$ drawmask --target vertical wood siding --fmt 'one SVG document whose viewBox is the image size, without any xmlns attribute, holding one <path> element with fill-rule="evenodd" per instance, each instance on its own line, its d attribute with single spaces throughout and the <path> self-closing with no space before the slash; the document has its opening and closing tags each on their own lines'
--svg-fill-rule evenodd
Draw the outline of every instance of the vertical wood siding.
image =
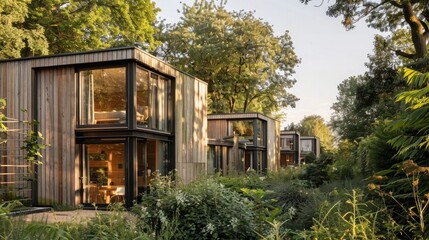
<svg viewBox="0 0 429 240">
<path fill-rule="evenodd" d="M 75 174 L 79 173 L 75 163 L 75 137 L 74 133 L 76 122 L 75 114 L 76 112 L 76 103 L 75 78 L 74 67 L 61 67 L 59 68 L 46 68 L 36 71 L 37 95 L 38 106 L 37 109 L 37 118 L 40 123 L 39 127 L 41 132 L 44 136 L 47 143 L 51 145 L 42 152 L 44 156 L 44 163 L 38 167 L 39 176 L 38 181 L 38 204 L 42 205 L 65 204 L 74 204 L 75 200 L 74 193 L 76 189 Z"/>
<path fill-rule="evenodd" d="M 127 60 L 134 60 L 143 64 L 151 69 L 174 78 L 175 88 L 175 132 L 175 157 L 177 171 L 181 179 L 187 183 L 206 171 L 207 165 L 207 84 L 200 80 L 184 73 L 145 52 L 135 48 L 123 48 L 90 52 L 5 61 L 0 61 L 0 97 L 7 99 L 8 103 L 7 116 L 23 120 L 31 120 L 19 109 L 24 108 L 28 110 L 28 116 L 32 116 L 33 100 L 33 94 L 37 93 L 37 117 L 40 122 L 39 128 L 46 139 L 51 146 L 42 152 L 45 163 L 39 167 L 38 200 L 41 205 L 49 205 L 57 203 L 66 204 L 74 204 L 79 202 L 78 186 L 79 172 L 78 147 L 75 143 L 76 109 L 76 90 L 74 66 L 78 64 L 97 63 Z"/>
<path fill-rule="evenodd" d="M 267 135 L 267 162 L 268 166 L 267 166 L 269 171 L 278 171 L 279 167 L 280 159 L 280 124 L 279 122 L 275 120 L 269 119 L 267 122 L 267 130 L 268 128 Z"/>
</svg>

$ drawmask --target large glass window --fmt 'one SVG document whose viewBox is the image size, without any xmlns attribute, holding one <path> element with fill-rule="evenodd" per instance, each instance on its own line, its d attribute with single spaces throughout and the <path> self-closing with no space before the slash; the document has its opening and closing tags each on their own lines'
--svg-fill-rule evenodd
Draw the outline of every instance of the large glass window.
<svg viewBox="0 0 429 240">
<path fill-rule="evenodd" d="M 94 69 L 81 71 L 79 76 L 80 78 L 80 118 L 79 125 L 110 124 L 126 123 L 126 67 L 118 67 L 114 68 Z"/>
<path fill-rule="evenodd" d="M 125 151 L 123 143 L 118 143 L 114 144 L 83 144 L 83 160 L 84 166 L 83 170 L 84 198 L 84 203 L 93 204 L 108 204 L 114 202 L 124 201 L 125 191 Z"/>
<path fill-rule="evenodd" d="M 260 146 L 265 146 L 265 133 L 266 131 L 265 122 L 264 122 L 260 120 L 256 120 L 257 132 L 257 145 Z"/>
<path fill-rule="evenodd" d="M 284 136 L 286 137 L 281 137 L 280 142 L 280 148 L 283 150 L 294 150 L 294 140 L 293 136 Z"/>
<path fill-rule="evenodd" d="M 164 141 L 157 140 L 151 139 L 146 139 L 144 140 L 139 140 L 137 143 L 137 193 L 137 197 L 147 189 L 149 185 L 155 171 L 159 171 L 160 174 L 164 176 L 170 173 L 173 169 L 171 156 L 169 156 L 169 143 Z"/>
<path fill-rule="evenodd" d="M 137 111 L 136 115 L 137 121 L 137 125 L 140 127 L 155 129 L 163 131 L 171 131 L 172 115 L 171 113 L 172 109 L 172 100 L 171 81 L 165 78 L 141 68 L 137 68 L 136 77 L 137 99 Z"/>
<path fill-rule="evenodd" d="M 312 152 L 313 150 L 313 141 L 311 140 L 301 140 L 301 151 L 304 152 Z"/>
<path fill-rule="evenodd" d="M 229 122 L 230 130 L 230 134 L 238 134 L 240 140 L 247 140 L 251 143 L 249 144 L 253 144 L 254 136 L 254 131 L 253 120 L 245 120 L 241 121 L 231 121 Z"/>
</svg>

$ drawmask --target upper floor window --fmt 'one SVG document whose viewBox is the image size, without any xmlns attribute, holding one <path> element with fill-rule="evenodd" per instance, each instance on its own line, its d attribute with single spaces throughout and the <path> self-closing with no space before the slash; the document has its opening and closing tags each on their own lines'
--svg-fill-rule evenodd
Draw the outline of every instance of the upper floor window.
<svg viewBox="0 0 429 240">
<path fill-rule="evenodd" d="M 290 150 L 294 150 L 294 140 L 292 136 L 287 136 L 285 137 L 281 137 L 280 140 L 280 147 L 281 149 Z"/>
<path fill-rule="evenodd" d="M 230 128 L 230 134 L 238 134 L 240 140 L 247 140 L 251 143 L 249 144 L 253 144 L 254 139 L 254 135 L 253 120 L 245 120 L 239 121 L 231 121 L 229 122 Z"/>
<path fill-rule="evenodd" d="M 312 152 L 313 150 L 313 141 L 311 140 L 301 140 L 301 151 L 304 152 Z"/>
<path fill-rule="evenodd" d="M 137 126 L 165 131 L 172 131 L 172 98 L 171 81 L 161 76 L 141 68 L 137 68 L 136 75 L 137 103 L 137 112 L 136 114 Z"/>
<path fill-rule="evenodd" d="M 265 122 L 258 119 L 253 119 L 255 120 L 241 120 L 229 121 L 229 133 L 230 135 L 234 134 L 238 134 L 240 140 L 248 140 L 250 145 L 259 146 L 265 146 L 266 130 L 266 124 Z"/>
<path fill-rule="evenodd" d="M 80 115 L 79 124 L 82 125 L 117 124 L 126 124 L 126 67 L 114 67 L 112 68 L 93 69 L 80 71 Z"/>
</svg>

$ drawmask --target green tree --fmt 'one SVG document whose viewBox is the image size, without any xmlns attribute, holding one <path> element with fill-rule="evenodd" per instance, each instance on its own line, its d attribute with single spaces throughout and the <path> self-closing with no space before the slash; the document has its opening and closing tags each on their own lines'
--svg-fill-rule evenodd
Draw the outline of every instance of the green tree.
<svg viewBox="0 0 429 240">
<path fill-rule="evenodd" d="M 169 25 L 159 24 L 161 31 L 157 38 L 164 44 L 156 50 L 158 55 L 183 70 L 199 77 L 208 83 L 210 111 L 214 113 L 258 111 L 269 114 L 283 107 L 295 105 L 296 97 L 287 91 L 296 81 L 291 77 L 294 72 L 294 68 L 299 62 L 293 48 L 291 39 L 287 31 L 283 36 L 275 36 L 271 25 L 255 17 L 252 12 L 232 12 L 225 10 L 223 2 L 216 4 L 215 0 L 198 0 L 191 6 L 184 4 L 181 21 L 175 24 Z"/>
<path fill-rule="evenodd" d="M 33 54 L 44 54 L 48 53 L 48 45 L 47 40 L 44 34 L 44 30 L 42 26 L 34 23 L 33 28 L 29 29 L 23 27 L 24 24 L 29 11 L 28 4 L 31 0 L 2 0 L 0 3 L 0 59 L 11 58 L 17 58 L 21 56 L 21 50 L 27 47 L 27 51 Z"/>
<path fill-rule="evenodd" d="M 370 133 L 371 129 L 371 125 L 367 122 L 367 113 L 358 111 L 356 105 L 356 93 L 359 84 L 362 84 L 364 80 L 364 76 L 357 76 L 355 77 L 350 77 L 338 85 L 338 89 L 337 102 L 335 102 L 331 108 L 333 111 L 330 124 L 335 131 L 341 139 L 355 140 Z"/>
<path fill-rule="evenodd" d="M 152 49 L 157 43 L 153 37 L 155 32 L 153 25 L 156 19 L 157 8 L 154 3 L 149 0 L 81 0 L 77 1 L 71 0 L 8 0 L 0 2 L 0 25 L 4 26 L 0 32 L 0 44 L 2 48 L 0 58 L 12 58 L 46 54 L 52 54 L 99 49 L 137 44 L 145 48 Z"/>
<path fill-rule="evenodd" d="M 403 62 L 395 56 L 393 52 L 385 50 L 398 44 L 396 40 L 387 41 L 381 36 L 375 36 L 373 54 L 368 56 L 369 62 L 365 64 L 368 69 L 364 74 L 346 79 L 338 87 L 338 92 L 337 100 L 331 108 L 335 111 L 331 117 L 331 126 L 343 140 L 347 139 L 352 141 L 359 140 L 371 134 L 374 129 L 374 124 L 378 121 L 393 117 L 404 109 L 400 105 L 395 104 L 394 97 L 398 91 L 404 90 L 405 85 L 405 81 L 399 77 L 396 71 L 397 66 Z"/>
<path fill-rule="evenodd" d="M 311 115 L 303 118 L 298 125 L 297 129 L 300 132 L 301 136 L 314 136 L 319 138 L 322 149 L 326 150 L 327 151 L 332 151 L 334 148 L 333 140 L 334 141 L 332 133 L 329 127 L 325 124 L 324 120 L 321 116 L 317 115 Z"/>
<path fill-rule="evenodd" d="M 408 34 L 412 43 L 414 50 L 408 51 L 410 49 L 395 49 L 397 55 L 412 59 L 418 59 L 426 57 L 428 52 L 428 46 L 429 30 L 427 23 L 429 20 L 429 0 L 403 0 L 379 1 L 355 0 L 353 1 L 337 1 L 328 7 L 327 15 L 333 17 L 343 16 L 342 24 L 348 29 L 352 29 L 357 21 L 365 17 L 369 27 L 377 29 L 383 32 L 390 32 L 394 35 L 403 30 L 405 24 L 407 24 L 409 30 Z M 306 4 L 313 0 L 299 0 Z"/>
</svg>

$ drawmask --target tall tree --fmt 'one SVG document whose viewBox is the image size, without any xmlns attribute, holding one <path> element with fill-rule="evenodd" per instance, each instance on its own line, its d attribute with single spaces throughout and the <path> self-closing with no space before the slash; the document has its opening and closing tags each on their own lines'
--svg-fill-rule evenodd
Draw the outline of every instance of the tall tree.
<svg viewBox="0 0 429 240">
<path fill-rule="evenodd" d="M 25 18 L 29 11 L 28 4 L 31 0 L 2 0 L 0 3 L 0 59 L 11 58 L 16 58 L 21 56 L 21 49 L 27 48 L 30 53 L 37 54 L 46 54 L 48 51 L 48 46 L 43 27 L 37 24 L 34 25 L 32 29 L 28 29 L 24 28 Z"/>
<path fill-rule="evenodd" d="M 299 62 L 293 48 L 291 39 L 287 32 L 281 36 L 275 36 L 272 27 L 254 16 L 252 12 L 231 12 L 226 10 L 223 3 L 217 4 L 215 0 L 198 0 L 191 6 L 184 4 L 181 21 L 172 25 L 161 25 L 162 31 L 159 35 L 159 40 L 164 43 L 157 51 L 159 55 L 181 69 L 197 76 L 209 83 L 209 91 L 210 109 L 212 113 L 259 111 L 268 114 L 282 107 L 294 106 L 297 98 L 286 90 L 296 82 L 291 76 L 294 72 L 294 68 Z"/>
<path fill-rule="evenodd" d="M 15 0 L 17 1 L 8 0 L 0 2 L 0 6 L 5 6 L 2 11 L 12 17 L 0 22 L 7 32 L 15 31 L 19 34 L 9 34 L 23 40 L 17 44 L 9 40 L 0 42 L 0 48 L 14 43 L 15 52 L 11 53 L 3 57 L 13 57 L 30 56 L 49 53 L 53 54 L 60 53 L 81 51 L 137 44 L 150 49 L 155 46 L 156 42 L 153 37 L 155 31 L 153 25 L 156 19 L 157 8 L 154 3 L 149 0 Z M 4 18 L 2 13 L 0 18 Z M 20 33 L 24 33 L 21 37 Z"/>
<path fill-rule="evenodd" d="M 303 118 L 299 123 L 297 127 L 298 130 L 302 136 L 314 136 L 319 138 L 321 146 L 324 150 L 331 151 L 334 149 L 333 140 L 333 136 L 331 131 L 329 127 L 325 124 L 324 120 L 321 116 L 317 115 L 311 115 Z"/>
<path fill-rule="evenodd" d="M 385 50 L 397 45 L 397 40 L 391 39 L 388 41 L 379 35 L 375 37 L 373 54 L 368 56 L 369 62 L 365 64 L 368 69 L 363 75 L 348 78 L 341 83 L 338 87 L 339 92 L 337 97 L 337 101 L 333 104 L 332 108 L 334 112 L 331 118 L 331 125 L 341 139 L 358 140 L 369 135 L 373 130 L 373 125 L 376 121 L 380 121 L 394 116 L 402 110 L 400 106 L 394 103 L 394 96 L 405 87 L 405 82 L 400 78 L 396 72 L 396 68 L 402 62 L 391 52 Z"/>
<path fill-rule="evenodd" d="M 355 77 L 350 77 L 338 85 L 338 89 L 337 102 L 335 102 L 331 108 L 333 111 L 330 124 L 335 131 L 341 139 L 348 139 L 353 141 L 369 134 L 371 130 L 371 124 L 368 124 L 368 114 L 364 111 L 358 111 L 356 104 L 357 100 L 356 97 L 357 93 L 356 92 L 359 85 L 363 84 L 364 78 L 363 76 L 357 76 Z"/>
<path fill-rule="evenodd" d="M 406 25 L 408 25 L 409 31 L 409 35 L 413 44 L 414 51 L 404 51 L 404 49 L 396 49 L 396 54 L 411 59 L 418 59 L 426 57 L 428 53 L 429 30 L 428 26 L 429 18 L 429 0 L 392 0 L 374 1 L 364 0 L 342 1 L 337 0 L 335 3 L 329 6 L 327 11 L 327 15 L 333 17 L 343 16 L 342 24 L 348 29 L 353 28 L 356 22 L 365 17 L 369 26 L 384 32 L 390 31 L 394 34 L 397 30 L 401 30 Z M 306 4 L 313 0 L 299 0 Z M 325 1 L 321 0 L 322 4 Z"/>
</svg>

